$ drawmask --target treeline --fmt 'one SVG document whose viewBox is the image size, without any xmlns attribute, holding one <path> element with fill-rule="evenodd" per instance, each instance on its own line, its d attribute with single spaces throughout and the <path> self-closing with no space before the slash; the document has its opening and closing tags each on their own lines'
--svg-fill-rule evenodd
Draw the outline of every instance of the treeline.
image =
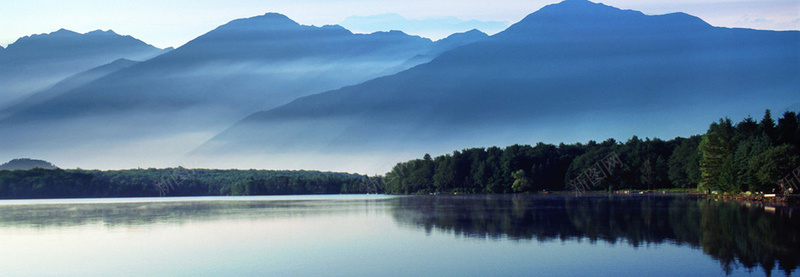
<svg viewBox="0 0 800 277">
<path fill-rule="evenodd" d="M 434 193 L 501 193 L 572 189 L 585 190 L 619 190 L 626 189 L 643 190 L 685 188 L 727 192 L 757 191 L 762 192 L 782 192 L 792 186 L 784 181 L 783 188 L 780 181 L 799 166 L 800 132 L 798 113 L 786 112 L 776 123 L 768 109 L 760 122 L 748 117 L 735 125 L 727 118 L 711 124 L 706 134 L 668 140 L 633 137 L 624 143 L 611 139 L 601 142 L 590 141 L 586 144 L 558 144 L 514 145 L 503 148 L 495 147 L 466 149 L 433 158 L 426 154 L 423 158 L 399 163 L 385 176 L 385 192 L 395 194 Z"/>
<path fill-rule="evenodd" d="M 363 193 L 367 191 L 365 184 L 366 176 L 354 174 L 310 171 L 231 170 L 191 169 L 179 168 L 118 170 L 109 171 L 89 170 L 36 169 L 26 170 L 0 170 L 0 199 L 68 198 L 106 197 L 198 196 L 257 195 L 318 194 Z"/>
</svg>

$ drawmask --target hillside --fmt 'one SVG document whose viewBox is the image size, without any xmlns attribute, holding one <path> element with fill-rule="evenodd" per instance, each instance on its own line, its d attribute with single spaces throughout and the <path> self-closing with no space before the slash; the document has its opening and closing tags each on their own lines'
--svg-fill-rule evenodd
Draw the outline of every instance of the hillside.
<svg viewBox="0 0 800 277">
<path fill-rule="evenodd" d="M 35 103 L 27 102 L 8 110 L 14 111 L 0 121 L 0 132 L 11 134 L 0 138 L 0 143 L 14 143 L 15 149 L 5 149 L 0 155 L 12 156 L 42 153 L 74 161 L 77 151 L 87 160 L 117 161 L 114 167 L 133 167 L 143 164 L 174 165 L 175 160 L 250 113 L 284 104 L 299 97 L 365 81 L 412 67 L 427 60 L 415 61 L 411 59 L 420 55 L 430 55 L 480 39 L 477 33 L 436 42 L 397 31 L 355 34 L 339 26 L 329 25 L 321 27 L 302 25 L 281 14 L 269 13 L 259 16 L 234 20 L 207 33 L 164 55 L 124 68 L 68 90 L 45 94 L 53 97 L 39 97 Z M 126 153 L 124 165 L 107 153 Z"/>
<path fill-rule="evenodd" d="M 214 166 L 238 166 L 234 161 L 254 161 L 271 166 L 290 164 L 302 168 L 315 168 L 334 163 L 341 170 L 355 169 L 383 171 L 394 160 L 482 145 L 507 145 L 537 141 L 552 143 L 589 140 L 598 137 L 626 138 L 631 136 L 670 137 L 699 133 L 707 127 L 705 123 L 723 114 L 738 118 L 769 108 L 781 111 L 797 100 L 796 93 L 800 88 L 800 31 L 778 32 L 714 27 L 693 16 L 685 14 L 648 15 L 581 0 L 568 0 L 542 8 L 502 32 L 481 41 L 445 52 L 432 61 L 392 76 L 374 79 L 365 83 L 302 98 L 280 107 L 251 115 L 197 149 L 192 156 L 219 162 Z"/>
<path fill-rule="evenodd" d="M 1 165 L 0 166 L 0 170 L 27 170 L 35 168 L 48 169 L 58 169 L 55 165 L 43 160 L 30 159 L 26 158 L 21 158 L 19 159 L 14 159 Z"/>
<path fill-rule="evenodd" d="M 119 35 L 112 31 L 95 31 L 82 34 L 63 29 L 55 32 L 28 36 L 19 39 L 0 52 L 0 99 L 0 108 L 11 105 L 37 91 L 41 91 L 70 76 L 111 62 L 122 58 L 139 61 L 149 59 L 168 51 L 156 48 L 130 36 Z"/>
</svg>

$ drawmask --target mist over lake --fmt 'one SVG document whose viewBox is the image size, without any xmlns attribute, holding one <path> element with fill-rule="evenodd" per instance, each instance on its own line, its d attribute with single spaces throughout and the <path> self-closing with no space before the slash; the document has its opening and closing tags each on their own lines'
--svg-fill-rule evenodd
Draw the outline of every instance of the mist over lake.
<svg viewBox="0 0 800 277">
<path fill-rule="evenodd" d="M 0 201 L 0 240 L 4 246 L 0 252 L 4 276 L 37 276 L 53 274 L 80 276 L 134 275 L 165 276 L 212 275 L 217 276 L 265 275 L 328 276 L 378 275 L 383 276 L 509 276 L 532 275 L 561 276 L 591 275 L 596 276 L 738 276 L 795 274 L 800 257 L 796 234 L 800 229 L 797 210 L 773 210 L 683 196 L 529 195 L 461 196 L 306 196 L 220 197 L 172 199 L 156 198 L 20 201 Z"/>
</svg>

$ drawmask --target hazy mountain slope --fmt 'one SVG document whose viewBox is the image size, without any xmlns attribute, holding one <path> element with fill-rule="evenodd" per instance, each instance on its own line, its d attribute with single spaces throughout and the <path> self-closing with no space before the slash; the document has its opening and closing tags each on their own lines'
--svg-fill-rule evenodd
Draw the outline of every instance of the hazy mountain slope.
<svg viewBox="0 0 800 277">
<path fill-rule="evenodd" d="M 336 164 L 336 170 L 388 169 L 394 159 L 421 156 L 424 152 L 441 153 L 464 147 L 537 142 L 583 141 L 611 137 L 623 139 L 632 135 L 669 137 L 703 132 L 710 122 L 725 114 L 735 117 L 761 113 L 765 108 L 784 107 L 800 89 L 800 31 L 778 32 L 712 27 L 698 18 L 681 13 L 651 16 L 581 0 L 568 0 L 541 9 L 506 30 L 487 39 L 446 52 L 430 62 L 392 76 L 375 79 L 365 83 L 299 99 L 281 107 L 251 115 L 204 145 L 192 154 L 224 165 L 239 161 L 277 166 L 284 164 L 306 168 L 321 167 L 320 161 Z"/>
<path fill-rule="evenodd" d="M 488 37 L 488 35 L 478 30 L 474 29 L 469 31 L 461 33 L 456 33 L 435 42 L 431 48 L 425 53 L 413 57 L 400 65 L 387 70 L 385 75 L 389 75 L 394 74 L 417 65 L 423 64 L 429 62 L 441 54 L 447 51 L 482 40 Z"/>
<path fill-rule="evenodd" d="M 143 107 L 168 110 L 193 108 L 200 106 L 219 110 L 213 116 L 234 120 L 259 109 L 274 107 L 301 96 L 360 82 L 375 77 L 388 67 L 396 65 L 428 49 L 432 42 L 426 39 L 406 35 L 400 32 L 377 33 L 366 35 L 354 34 L 338 26 L 303 26 L 280 14 L 268 14 L 261 16 L 231 21 L 169 53 L 109 76 L 65 94 L 26 113 L 15 115 L 18 120 L 36 119 L 41 120 L 132 111 Z"/>
<path fill-rule="evenodd" d="M 22 109 L 0 121 L 0 131 L 12 134 L 0 139 L 0 143 L 12 141 L 20 146 L 5 153 L 11 157 L 30 152 L 58 155 L 64 159 L 71 153 L 79 152 L 85 155 L 101 155 L 110 161 L 109 150 L 134 154 L 124 165 L 135 166 L 149 162 L 169 163 L 252 112 L 285 104 L 298 97 L 358 83 L 386 74 L 389 69 L 401 70 L 417 64 L 403 64 L 414 56 L 430 52 L 436 45 L 431 40 L 396 31 L 367 34 L 354 34 L 339 26 L 318 27 L 301 25 L 280 14 L 269 13 L 261 16 L 234 20 L 207 33 L 168 53 L 121 70 Z M 58 158 L 47 158 L 68 165 Z M 164 157 L 168 152 L 171 158 Z"/>
<path fill-rule="evenodd" d="M 0 107 L 9 105 L 34 92 L 42 90 L 69 76 L 113 61 L 122 58 L 134 60 L 145 60 L 160 54 L 164 51 L 129 36 L 118 35 L 112 31 L 95 31 L 83 34 L 62 29 L 53 33 L 27 36 L 17 40 L 0 53 L 0 100 Z"/>
<path fill-rule="evenodd" d="M 43 102 L 54 98 L 70 90 L 80 87 L 105 76 L 123 69 L 130 67 L 140 62 L 124 59 L 120 59 L 110 63 L 73 75 L 59 82 L 47 89 L 34 93 L 19 103 L 14 105 L 7 109 L 0 110 L 0 119 L 4 118 L 10 115 L 22 112 L 27 109 L 35 106 Z"/>
</svg>

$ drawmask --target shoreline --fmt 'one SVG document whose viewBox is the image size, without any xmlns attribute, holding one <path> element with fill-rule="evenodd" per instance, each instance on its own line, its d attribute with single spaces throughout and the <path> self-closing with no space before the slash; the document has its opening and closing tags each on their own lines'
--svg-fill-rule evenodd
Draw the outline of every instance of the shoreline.
<svg viewBox="0 0 800 277">
<path fill-rule="evenodd" d="M 771 194 L 757 195 L 736 194 L 732 195 L 706 195 L 710 198 L 734 201 L 743 203 L 761 205 L 770 207 L 793 208 L 800 208 L 800 196 L 796 195 L 779 195 Z"/>
</svg>

